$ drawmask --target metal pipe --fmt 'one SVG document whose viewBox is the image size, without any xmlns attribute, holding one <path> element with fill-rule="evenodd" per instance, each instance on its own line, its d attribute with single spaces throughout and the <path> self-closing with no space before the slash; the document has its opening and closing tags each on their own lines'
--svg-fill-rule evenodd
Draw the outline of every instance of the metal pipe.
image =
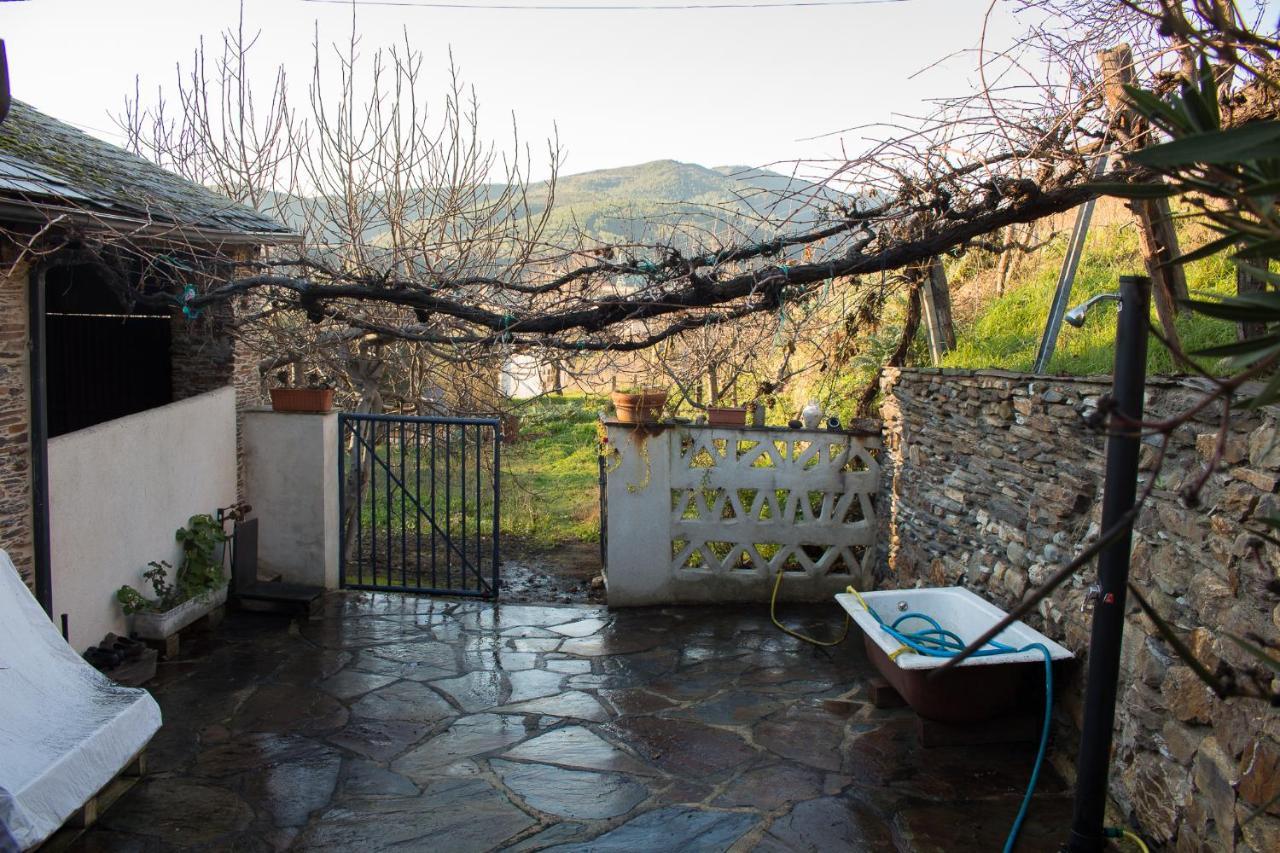
<svg viewBox="0 0 1280 853">
<path fill-rule="evenodd" d="M 1103 832 L 1119 670 L 1132 532 L 1131 527 L 1100 552 L 1098 563 L 1098 596 L 1092 621 L 1083 728 L 1079 745 L 1073 819 L 1068 847 L 1069 853 L 1097 853 L 1104 848 Z M 1120 300 L 1111 396 L 1115 413 L 1135 422 L 1143 417 L 1151 280 L 1142 276 L 1120 276 Z M 1138 429 L 1119 426 L 1110 431 L 1106 448 L 1106 467 L 1101 527 L 1108 531 L 1131 510 L 1136 499 L 1140 444 Z"/>
<path fill-rule="evenodd" d="M 46 266 L 42 264 L 33 268 L 29 276 L 28 300 L 29 334 L 31 492 L 35 592 L 37 600 L 48 615 L 53 619 L 50 542 L 48 437 L 46 361 Z"/>
<path fill-rule="evenodd" d="M 1087 237 L 1096 199 L 1091 199 L 1079 208 L 1058 279 L 1045 328 L 1034 363 L 1033 372 L 1039 374 L 1045 373 L 1054 352 L 1063 316 L 1070 298 L 1071 291 Z M 1105 174 L 1110 152 L 1104 149 L 1094 162 L 1093 179 L 1098 181 Z"/>
</svg>

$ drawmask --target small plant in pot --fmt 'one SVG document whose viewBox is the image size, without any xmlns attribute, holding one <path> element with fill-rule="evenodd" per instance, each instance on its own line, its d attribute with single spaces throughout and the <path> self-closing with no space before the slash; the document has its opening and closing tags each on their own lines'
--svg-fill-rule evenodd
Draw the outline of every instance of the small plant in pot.
<svg viewBox="0 0 1280 853">
<path fill-rule="evenodd" d="M 610 397 L 615 408 L 617 420 L 621 423 L 637 424 L 658 422 L 668 398 L 668 391 L 664 389 L 636 387 L 614 391 Z"/>
<path fill-rule="evenodd" d="M 149 598 L 134 587 L 126 585 L 117 590 L 116 599 L 130 618 L 133 634 L 146 639 L 161 640 L 172 635 L 225 602 L 227 586 L 218 549 L 228 538 L 219 522 L 210 515 L 203 514 L 190 517 L 187 526 L 176 530 L 175 539 L 183 546 L 180 566 L 170 580 L 173 567 L 167 560 L 152 561 L 143 576 L 151 585 L 155 598 Z"/>
<path fill-rule="evenodd" d="M 270 394 L 273 411 L 280 412 L 307 413 L 329 413 L 333 407 L 334 389 L 323 382 L 318 373 L 309 374 L 307 387 L 288 387 L 288 371 L 282 371 L 276 375 L 281 386 L 270 388 Z"/>
</svg>

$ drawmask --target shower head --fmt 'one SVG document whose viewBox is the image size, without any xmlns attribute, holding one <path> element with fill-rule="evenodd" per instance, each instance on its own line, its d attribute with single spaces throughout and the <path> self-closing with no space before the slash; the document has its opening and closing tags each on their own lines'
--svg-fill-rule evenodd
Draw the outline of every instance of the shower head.
<svg viewBox="0 0 1280 853">
<path fill-rule="evenodd" d="M 1083 327 L 1086 315 L 1090 308 L 1099 302 L 1109 300 L 1120 301 L 1122 295 L 1116 292 L 1095 295 L 1082 304 L 1071 309 L 1065 314 L 1064 319 L 1067 323 L 1076 328 Z"/>
</svg>

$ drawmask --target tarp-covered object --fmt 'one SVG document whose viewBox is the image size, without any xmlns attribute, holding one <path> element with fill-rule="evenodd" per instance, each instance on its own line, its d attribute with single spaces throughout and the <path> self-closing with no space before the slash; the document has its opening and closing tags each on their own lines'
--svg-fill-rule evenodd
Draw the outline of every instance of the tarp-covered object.
<svg viewBox="0 0 1280 853">
<path fill-rule="evenodd" d="M 147 691 L 119 686 L 94 669 L 69 647 L 26 587 L 6 552 L 0 550 L 0 840 L 6 828 L 22 850 L 40 843 L 113 778 L 149 741 L 162 722 L 159 707 Z"/>
</svg>

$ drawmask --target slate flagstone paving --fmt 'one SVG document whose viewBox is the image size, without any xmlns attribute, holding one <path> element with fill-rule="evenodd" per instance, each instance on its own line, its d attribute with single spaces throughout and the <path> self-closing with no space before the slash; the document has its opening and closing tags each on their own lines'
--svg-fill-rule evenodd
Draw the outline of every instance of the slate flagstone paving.
<svg viewBox="0 0 1280 853">
<path fill-rule="evenodd" d="M 85 851 L 237 850 L 618 851 L 998 851 L 1034 760 L 1029 746 L 921 748 L 911 711 L 874 709 L 867 697 L 869 667 L 855 638 L 829 651 L 808 646 L 776 631 L 763 608 L 738 606 L 610 611 L 602 607 L 506 605 L 392 595 L 340 593 L 326 599 L 323 617 L 301 623 L 259 614 L 235 613 L 180 660 L 164 664 L 152 687 L 166 722 L 150 747 L 150 776 L 119 801 L 75 847 Z M 1069 791 L 1047 766 L 1019 851 L 1056 851 L 1070 816 Z M 811 632 L 838 629 L 835 608 L 790 609 Z M 835 714 L 822 700 L 850 699 L 849 714 Z"/>
</svg>

